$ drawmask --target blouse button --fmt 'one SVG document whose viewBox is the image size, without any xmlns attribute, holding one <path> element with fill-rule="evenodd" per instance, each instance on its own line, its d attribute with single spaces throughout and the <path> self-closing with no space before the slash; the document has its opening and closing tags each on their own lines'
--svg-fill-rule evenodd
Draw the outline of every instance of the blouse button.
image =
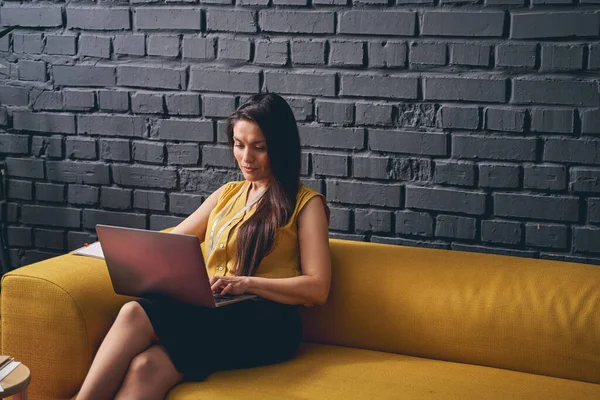
<svg viewBox="0 0 600 400">
<path fill-rule="evenodd" d="M 219 268 L 219 271 L 222 271 L 224 269 L 223 266 L 219 266 L 218 270 Z"/>
<path fill-rule="evenodd" d="M 223 243 L 222 242 L 219 246 L 221 249 L 225 247 Z"/>
</svg>

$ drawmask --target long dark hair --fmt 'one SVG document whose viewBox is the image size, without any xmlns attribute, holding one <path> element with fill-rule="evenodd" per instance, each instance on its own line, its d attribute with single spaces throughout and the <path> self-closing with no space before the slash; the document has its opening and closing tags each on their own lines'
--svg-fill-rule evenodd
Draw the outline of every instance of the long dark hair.
<svg viewBox="0 0 600 400">
<path fill-rule="evenodd" d="M 227 120 L 226 133 L 230 146 L 234 144 L 233 129 L 236 122 L 243 120 L 254 122 L 259 126 L 266 140 L 272 176 L 271 183 L 257 205 L 255 213 L 239 227 L 237 235 L 237 245 L 234 265 L 238 276 L 253 276 L 262 260 L 272 250 L 278 229 L 287 224 L 295 209 L 298 190 L 301 164 L 301 149 L 297 124 L 290 106 L 281 96 L 272 93 L 254 95 L 237 109 Z"/>
</svg>

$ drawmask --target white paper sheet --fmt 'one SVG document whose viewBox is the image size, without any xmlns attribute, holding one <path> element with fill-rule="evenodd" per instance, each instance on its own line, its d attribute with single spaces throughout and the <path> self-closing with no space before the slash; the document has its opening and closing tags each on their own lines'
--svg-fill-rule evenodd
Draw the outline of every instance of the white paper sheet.
<svg viewBox="0 0 600 400">
<path fill-rule="evenodd" d="M 0 372 L 0 381 L 1 381 L 7 376 L 15 369 L 21 364 L 21 362 L 13 361 L 6 365 Z"/>
<path fill-rule="evenodd" d="M 71 254 L 93 257 L 101 259 L 104 259 L 104 255 L 99 240 L 89 245 L 82 247 L 71 252 Z"/>
</svg>

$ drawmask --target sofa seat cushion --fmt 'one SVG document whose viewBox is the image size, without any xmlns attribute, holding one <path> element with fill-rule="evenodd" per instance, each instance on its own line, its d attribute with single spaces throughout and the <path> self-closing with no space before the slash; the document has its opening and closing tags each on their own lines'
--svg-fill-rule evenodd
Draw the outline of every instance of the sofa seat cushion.
<svg viewBox="0 0 600 400">
<path fill-rule="evenodd" d="M 196 383 L 184 383 L 173 388 L 167 396 L 167 400 L 228 399 L 294 400 L 339 399 L 395 399 L 546 399 L 600 399 L 600 385 L 576 381 L 480 366 L 420 358 L 375 351 L 308 343 L 304 343 L 293 360 L 276 365 L 249 369 L 219 372 L 209 376 L 205 381 Z"/>
</svg>

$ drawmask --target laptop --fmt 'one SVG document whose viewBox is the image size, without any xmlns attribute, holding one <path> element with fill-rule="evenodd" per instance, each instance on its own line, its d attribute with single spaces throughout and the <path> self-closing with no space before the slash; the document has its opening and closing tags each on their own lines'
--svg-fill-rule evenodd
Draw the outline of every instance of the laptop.
<svg viewBox="0 0 600 400">
<path fill-rule="evenodd" d="M 239 295 L 222 295 L 212 292 L 200 246 L 199 238 L 193 235 L 170 233 L 97 224 L 96 229 L 115 293 L 125 295 L 140 297 L 156 294 L 163 295 L 188 304 L 213 308 L 227 305 L 257 297 L 251 294 Z"/>
</svg>

